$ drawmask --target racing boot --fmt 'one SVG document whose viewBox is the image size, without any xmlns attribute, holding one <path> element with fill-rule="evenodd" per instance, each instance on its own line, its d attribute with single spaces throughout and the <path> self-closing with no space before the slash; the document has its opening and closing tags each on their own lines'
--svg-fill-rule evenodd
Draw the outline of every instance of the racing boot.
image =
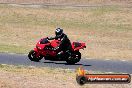
<svg viewBox="0 0 132 88">
<path fill-rule="evenodd" d="M 70 50 L 67 50 L 66 52 L 70 57 L 72 54 Z"/>
<path fill-rule="evenodd" d="M 57 54 L 57 58 L 61 59 L 65 58 L 63 57 L 64 55 L 64 53 L 65 52 L 61 51 Z"/>
<path fill-rule="evenodd" d="M 59 50 L 59 47 L 56 47 L 52 49 L 55 51 Z"/>
</svg>

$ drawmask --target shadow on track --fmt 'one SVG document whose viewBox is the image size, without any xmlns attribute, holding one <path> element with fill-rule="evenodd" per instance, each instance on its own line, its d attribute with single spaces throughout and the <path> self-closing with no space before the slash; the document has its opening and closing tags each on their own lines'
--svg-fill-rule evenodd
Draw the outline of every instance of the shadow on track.
<svg viewBox="0 0 132 88">
<path fill-rule="evenodd" d="M 80 64 L 75 64 L 71 65 L 66 63 L 67 62 L 56 63 L 58 62 L 42 62 L 45 63 L 51 63 L 59 65 L 63 65 L 76 66 L 83 66 L 87 67 L 88 66 L 92 66 L 92 65 Z"/>
</svg>

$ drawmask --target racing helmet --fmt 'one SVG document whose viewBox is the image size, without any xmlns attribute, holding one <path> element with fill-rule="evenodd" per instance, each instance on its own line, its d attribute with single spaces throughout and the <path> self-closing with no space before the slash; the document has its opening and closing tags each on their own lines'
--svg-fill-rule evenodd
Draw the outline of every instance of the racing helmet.
<svg viewBox="0 0 132 88">
<path fill-rule="evenodd" d="M 55 31 L 55 35 L 57 36 L 61 36 L 63 33 L 63 29 L 59 28 L 58 27 Z"/>
</svg>

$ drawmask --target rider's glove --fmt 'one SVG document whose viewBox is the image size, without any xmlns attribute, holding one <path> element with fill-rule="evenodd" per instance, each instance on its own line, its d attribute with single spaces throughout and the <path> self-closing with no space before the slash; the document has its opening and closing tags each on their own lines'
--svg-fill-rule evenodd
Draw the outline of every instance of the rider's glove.
<svg viewBox="0 0 132 88">
<path fill-rule="evenodd" d="M 47 37 L 48 40 L 53 40 L 55 38 L 51 37 Z"/>
<path fill-rule="evenodd" d="M 51 38 L 47 37 L 48 40 Z"/>
</svg>

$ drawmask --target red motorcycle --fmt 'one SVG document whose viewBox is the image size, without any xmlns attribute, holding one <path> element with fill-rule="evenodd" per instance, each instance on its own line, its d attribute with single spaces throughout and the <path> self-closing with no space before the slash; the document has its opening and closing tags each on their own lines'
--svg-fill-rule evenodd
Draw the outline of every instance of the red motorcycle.
<svg viewBox="0 0 132 88">
<path fill-rule="evenodd" d="M 46 60 L 59 61 L 65 61 L 69 64 L 74 64 L 80 61 L 81 57 L 81 53 L 78 51 L 81 49 L 87 48 L 86 47 L 85 43 L 73 42 L 72 45 L 72 50 L 64 52 L 61 56 L 61 58 L 57 56 L 57 55 L 59 51 L 55 50 L 57 51 L 54 50 L 52 50 L 60 44 L 60 41 L 58 40 L 48 40 L 48 38 L 42 38 L 42 39 L 37 42 L 39 43 L 37 43 L 35 48 L 33 49 L 35 50 L 31 50 L 28 55 L 29 59 L 32 61 L 38 62 L 39 61 L 43 58 Z"/>
</svg>

